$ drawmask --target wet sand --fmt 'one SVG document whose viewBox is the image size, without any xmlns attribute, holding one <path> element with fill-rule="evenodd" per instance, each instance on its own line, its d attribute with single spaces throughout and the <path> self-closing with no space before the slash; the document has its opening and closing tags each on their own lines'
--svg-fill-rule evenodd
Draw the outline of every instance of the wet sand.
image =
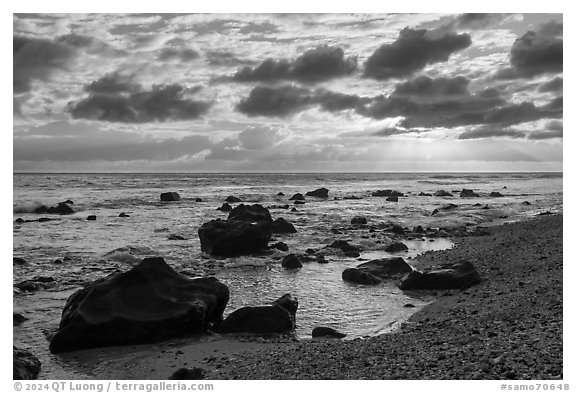
<svg viewBox="0 0 576 393">
<path fill-rule="evenodd" d="M 414 315 L 395 332 L 368 339 L 340 340 L 333 339 L 293 341 L 289 339 L 216 339 L 200 343 L 167 346 L 162 350 L 141 357 L 126 364 L 121 363 L 93 365 L 99 379 L 166 379 L 180 367 L 202 367 L 207 379 L 501 379 L 563 379 L 563 291 L 562 282 L 563 240 L 563 215 L 537 217 L 528 221 L 489 228 L 489 236 L 456 238 L 457 246 L 452 250 L 430 252 L 418 257 L 416 261 L 422 266 L 464 260 L 472 262 L 483 278 L 482 283 L 463 291 L 440 291 L 435 293 L 437 300 Z M 94 350 L 75 353 L 86 359 L 94 355 Z"/>
</svg>

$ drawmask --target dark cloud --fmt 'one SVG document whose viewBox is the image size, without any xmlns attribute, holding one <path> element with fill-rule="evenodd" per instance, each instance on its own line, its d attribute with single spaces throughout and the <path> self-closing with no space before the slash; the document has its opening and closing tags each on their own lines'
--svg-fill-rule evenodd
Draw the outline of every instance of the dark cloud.
<svg viewBox="0 0 576 393">
<path fill-rule="evenodd" d="M 366 61 L 363 77 L 383 80 L 408 76 L 422 69 L 427 65 L 447 61 L 453 53 L 467 48 L 472 42 L 469 34 L 456 34 L 447 30 L 433 30 L 404 28 L 394 43 L 381 45 Z"/>
<path fill-rule="evenodd" d="M 70 62 L 76 57 L 76 52 L 74 47 L 64 42 L 18 36 L 13 36 L 13 93 L 20 93 L 31 91 L 33 81 L 48 81 L 54 72 L 68 69 Z"/>
<path fill-rule="evenodd" d="M 278 87 L 257 86 L 250 92 L 249 96 L 241 100 L 239 104 L 236 106 L 236 110 L 249 116 L 285 117 L 302 111 L 314 106 L 319 105 L 322 110 L 332 112 L 337 112 L 349 109 L 354 109 L 370 101 L 368 97 L 362 97 L 355 95 L 348 95 L 323 89 L 318 89 L 314 90 L 290 85 L 285 85 Z"/>
<path fill-rule="evenodd" d="M 343 49 L 336 47 L 322 46 L 307 51 L 295 60 L 278 59 L 280 60 L 269 59 L 265 60 L 255 68 L 245 67 L 237 71 L 232 80 L 241 82 L 270 81 L 290 80 L 313 83 L 327 80 L 347 75 L 353 72 L 357 67 L 355 58 L 345 58 Z"/>
<path fill-rule="evenodd" d="M 539 92 L 562 92 L 563 90 L 563 78 L 561 77 L 556 77 L 547 82 L 541 84 L 538 89 Z"/>
<path fill-rule="evenodd" d="M 132 79 L 116 74 L 110 74 L 86 86 L 85 90 L 90 93 L 88 97 L 68 104 L 67 111 L 76 119 L 86 119 L 110 122 L 133 123 L 159 122 L 189 120 L 198 118 L 208 111 L 212 104 L 204 101 L 195 101 L 188 97 L 198 89 L 188 89 L 178 84 L 160 85 L 155 85 L 149 90 L 143 90 L 140 85 L 132 83 Z"/>
<path fill-rule="evenodd" d="M 398 135 L 407 134 L 405 133 L 413 132 L 413 130 L 408 130 L 395 127 L 388 127 L 377 131 L 370 135 L 374 136 L 378 136 L 385 137 Z"/>
<path fill-rule="evenodd" d="M 421 76 L 413 79 L 396 85 L 393 95 L 398 97 L 405 96 L 409 96 L 416 97 L 420 96 L 425 97 L 435 97 L 466 96 L 470 95 L 468 90 L 469 80 L 463 76 L 459 76 L 452 78 L 446 78 L 442 77 L 434 79 L 426 76 Z"/>
<path fill-rule="evenodd" d="M 468 130 L 459 135 L 458 139 L 462 140 L 471 139 L 478 139 L 499 137 L 518 138 L 523 138 L 526 136 L 526 132 L 513 129 L 509 129 L 491 126 L 481 126 L 476 128 Z"/>
<path fill-rule="evenodd" d="M 201 55 L 198 52 L 192 49 L 188 48 L 179 49 L 170 47 L 166 47 L 159 51 L 158 60 L 165 61 L 170 61 L 175 60 L 183 62 L 187 62 L 196 59 Z"/>
<path fill-rule="evenodd" d="M 563 28 L 563 23 L 552 21 L 543 25 L 536 31 L 529 31 L 515 41 L 510 52 L 510 61 L 511 67 L 500 70 L 496 75 L 497 78 L 504 79 L 527 78 L 546 73 L 559 73 L 563 71 L 563 40 L 561 36 Z"/>
<path fill-rule="evenodd" d="M 465 13 L 460 15 L 459 15 L 449 22 L 447 26 L 448 28 L 457 29 L 469 29 L 471 30 L 482 29 L 498 24 L 508 18 L 510 14 L 490 13 Z"/>
<path fill-rule="evenodd" d="M 207 61 L 209 65 L 216 66 L 237 66 L 242 65 L 253 64 L 255 62 L 241 59 L 231 52 L 223 51 L 210 51 L 206 53 Z"/>
</svg>

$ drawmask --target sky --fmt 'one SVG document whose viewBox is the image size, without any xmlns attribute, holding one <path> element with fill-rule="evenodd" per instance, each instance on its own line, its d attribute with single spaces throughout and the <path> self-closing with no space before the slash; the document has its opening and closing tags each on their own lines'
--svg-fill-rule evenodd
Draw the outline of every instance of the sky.
<svg viewBox="0 0 576 393">
<path fill-rule="evenodd" d="M 28 14 L 13 14 L 13 171 L 18 172 L 319 172 L 454 171 L 563 171 L 563 14 L 421 14 L 257 14 Z"/>
</svg>

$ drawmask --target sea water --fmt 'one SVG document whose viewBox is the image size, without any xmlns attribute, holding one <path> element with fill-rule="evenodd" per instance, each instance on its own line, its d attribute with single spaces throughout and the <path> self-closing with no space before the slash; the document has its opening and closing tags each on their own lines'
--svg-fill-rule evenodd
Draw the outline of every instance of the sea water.
<svg viewBox="0 0 576 393">
<path fill-rule="evenodd" d="M 13 223 L 14 256 L 25 258 L 29 263 L 14 266 L 13 277 L 14 283 L 37 276 L 52 277 L 56 280 L 51 288 L 30 293 L 14 290 L 14 310 L 29 319 L 14 329 L 14 345 L 32 349 L 43 363 L 41 378 L 84 377 L 58 356 L 49 354 L 47 336 L 57 328 L 66 299 L 75 291 L 91 281 L 117 271 L 126 271 L 147 256 L 161 256 L 175 269 L 191 277 L 213 275 L 230 287 L 230 299 L 224 316 L 241 306 L 268 304 L 288 292 L 299 299 L 296 336 L 308 339 L 314 326 L 330 326 L 348 334 L 348 338 L 366 337 L 391 331 L 429 300 L 403 293 L 392 282 L 374 286 L 362 286 L 341 281 L 341 273 L 345 268 L 358 265 L 362 261 L 391 255 L 383 251 L 388 241 L 365 230 L 350 228 L 350 220 L 355 216 L 366 216 L 369 225 L 396 223 L 411 228 L 418 226 L 440 228 L 498 224 L 503 222 L 521 220 L 546 211 L 562 212 L 562 173 L 452 173 L 434 174 L 388 173 L 384 174 L 14 174 L 14 219 L 34 220 L 40 217 L 51 217 L 52 221 Z M 216 210 L 230 194 L 249 204 L 258 203 L 270 208 L 273 218 L 283 217 L 294 224 L 298 233 L 274 236 L 276 240 L 285 242 L 293 253 L 305 253 L 307 248 L 319 249 L 327 254 L 328 264 L 305 263 L 302 269 L 295 271 L 282 269 L 279 262 L 285 253 L 278 251 L 271 255 L 222 259 L 213 258 L 201 252 L 197 231 L 201 224 L 212 219 L 227 218 L 227 213 Z M 406 240 L 409 250 L 400 254 L 408 261 L 419 253 L 453 247 L 450 239 Z M 359 258 L 347 258 L 324 248 L 338 238 L 360 246 L 363 251 Z M 66 200 L 72 200 L 75 214 L 65 216 L 39 215 L 31 212 L 39 205 L 51 206 Z M 295 192 L 305 193 L 321 187 L 329 188 L 329 197 L 325 199 L 307 197 L 305 205 L 294 205 L 289 199 Z M 453 197 L 418 196 L 422 192 L 431 194 L 441 189 L 451 192 L 463 189 L 473 189 L 480 198 L 460 198 L 456 191 Z M 385 198 L 372 196 L 372 191 L 391 188 L 407 194 L 396 202 L 387 202 Z M 182 199 L 177 202 L 160 202 L 160 192 L 177 191 Z M 457 204 L 457 208 L 430 215 L 434 210 L 450 203 Z M 493 191 L 499 191 L 504 197 L 495 198 L 487 196 Z M 273 208 L 286 204 L 298 210 Z M 86 221 L 87 215 L 96 215 L 96 221 Z M 172 234 L 185 240 L 169 240 Z M 114 359 L 114 348 L 106 355 Z M 118 217 L 123 212 L 130 217 Z M 416 307 L 404 307 L 408 302 Z"/>
</svg>

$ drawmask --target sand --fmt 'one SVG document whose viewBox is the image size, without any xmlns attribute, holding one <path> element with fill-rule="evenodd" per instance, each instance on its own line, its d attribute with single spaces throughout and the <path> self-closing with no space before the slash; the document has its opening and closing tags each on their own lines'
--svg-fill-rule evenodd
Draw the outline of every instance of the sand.
<svg viewBox="0 0 576 393">
<path fill-rule="evenodd" d="M 142 356 L 125 364 L 117 361 L 114 365 L 92 364 L 90 372 L 97 372 L 97 379 L 166 379 L 180 367 L 202 367 L 207 379 L 490 379 L 563 379 L 563 289 L 562 285 L 563 241 L 563 215 L 539 216 L 528 221 L 489 228 L 489 236 L 457 238 L 455 249 L 427 253 L 418 257 L 417 261 L 421 266 L 465 260 L 472 262 L 483 278 L 482 283 L 463 291 L 436 291 L 437 300 L 414 315 L 395 332 L 368 339 L 342 340 L 332 339 L 296 341 L 288 339 L 265 340 L 260 338 L 243 341 L 236 339 L 217 339 L 200 343 L 167 346 L 162 350 Z M 89 358 L 95 352 L 83 351 Z"/>
</svg>

